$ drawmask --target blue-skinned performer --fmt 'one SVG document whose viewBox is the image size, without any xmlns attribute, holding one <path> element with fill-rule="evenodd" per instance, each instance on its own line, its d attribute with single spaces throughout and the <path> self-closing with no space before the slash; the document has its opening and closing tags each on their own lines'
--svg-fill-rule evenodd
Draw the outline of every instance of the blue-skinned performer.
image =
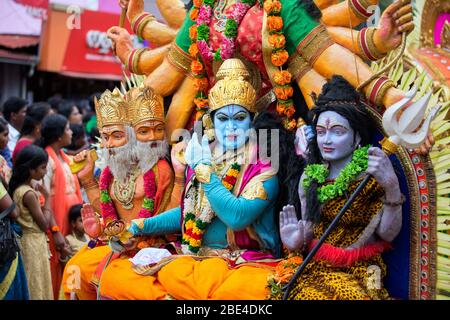
<svg viewBox="0 0 450 320">
<path fill-rule="evenodd" d="M 105 298 L 120 299 L 263 299 L 267 297 L 267 277 L 275 265 L 281 253 L 281 243 L 276 223 L 278 210 L 277 201 L 280 191 L 279 175 L 285 172 L 284 168 L 279 169 L 274 162 L 280 160 L 275 153 L 267 157 L 275 161 L 264 161 L 259 155 L 262 148 L 251 138 L 250 129 L 261 128 L 261 117 L 273 128 L 280 128 L 280 140 L 287 139 L 281 122 L 266 114 L 256 115 L 255 100 L 255 91 L 249 81 L 249 74 L 239 59 L 229 59 L 224 62 L 219 71 L 220 79 L 210 91 L 209 96 L 211 127 L 207 128 L 208 133 L 200 141 L 195 133 L 187 146 L 184 158 L 188 166 L 184 194 L 180 207 L 173 209 L 153 218 L 132 220 L 129 231 L 135 235 L 158 235 L 177 232 L 182 232 L 182 243 L 178 254 L 153 267 L 150 271 L 139 274 L 133 270 L 130 262 L 127 269 L 122 266 L 114 267 L 114 261 L 103 274 L 100 285 L 100 295 Z M 280 145 L 288 144 L 293 151 L 293 136 L 291 140 L 279 141 Z M 209 143 L 208 138 L 214 132 L 214 142 Z M 282 146 L 280 156 L 285 151 Z"/>
</svg>

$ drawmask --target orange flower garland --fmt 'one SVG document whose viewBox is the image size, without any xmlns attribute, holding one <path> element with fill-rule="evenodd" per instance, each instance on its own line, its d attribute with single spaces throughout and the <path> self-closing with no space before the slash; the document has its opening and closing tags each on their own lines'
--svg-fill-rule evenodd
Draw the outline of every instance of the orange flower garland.
<svg viewBox="0 0 450 320">
<path fill-rule="evenodd" d="M 274 91 L 278 101 L 277 107 L 276 109 L 279 114 L 284 117 L 283 122 L 284 125 L 287 129 L 292 130 L 296 128 L 296 121 L 292 119 L 295 113 L 295 109 L 291 99 L 293 95 L 293 89 L 291 85 L 292 77 L 289 71 L 282 69 L 282 66 L 289 60 L 289 55 L 285 47 L 286 43 L 286 39 L 283 33 L 283 20 L 281 16 L 282 5 L 279 0 L 265 0 L 263 6 L 264 9 L 267 14 L 267 27 L 269 34 L 268 42 L 272 49 L 271 60 L 272 64 L 280 69 L 274 75 L 273 79 L 276 84 Z"/>
<path fill-rule="evenodd" d="M 189 53 L 193 60 L 191 64 L 191 71 L 195 78 L 194 83 L 194 87 L 197 92 L 194 102 L 197 108 L 197 111 L 202 114 L 206 111 L 208 107 L 207 90 L 209 86 L 209 82 L 207 76 L 205 66 L 203 62 L 196 42 L 197 42 L 198 29 L 196 23 L 189 28 L 189 35 L 191 42 L 189 49 Z M 203 0 L 193 0 L 193 7 L 190 13 L 190 18 L 195 22 L 197 19 L 200 8 L 203 4 Z"/>
</svg>

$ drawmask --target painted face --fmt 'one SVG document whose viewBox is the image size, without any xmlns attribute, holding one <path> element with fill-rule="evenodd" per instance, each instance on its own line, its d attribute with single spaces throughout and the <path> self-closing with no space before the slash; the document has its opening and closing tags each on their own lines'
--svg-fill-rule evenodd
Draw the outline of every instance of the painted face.
<svg viewBox="0 0 450 320">
<path fill-rule="evenodd" d="M 215 135 L 218 142 L 225 151 L 239 148 L 247 142 L 249 134 L 249 130 L 251 127 L 251 119 L 250 114 L 246 109 L 241 106 L 235 105 L 229 105 L 217 110 L 213 118 L 214 123 Z"/>
<path fill-rule="evenodd" d="M 123 146 L 128 142 L 126 129 L 124 125 L 109 125 L 104 127 L 100 130 L 102 142 L 102 146 L 108 148 L 114 148 Z"/>
<path fill-rule="evenodd" d="M 165 136 L 165 127 L 163 122 L 159 121 L 151 120 L 147 120 L 149 121 L 144 121 L 137 124 L 133 128 L 135 132 L 137 140 L 141 142 L 146 142 L 153 141 L 164 140 Z"/>
<path fill-rule="evenodd" d="M 350 126 L 348 120 L 337 113 L 332 111 L 327 111 L 320 114 L 316 127 L 318 147 L 324 160 L 329 161 L 336 161 L 344 159 L 350 156 L 359 142 L 358 139 L 354 139 L 354 131 Z"/>
</svg>

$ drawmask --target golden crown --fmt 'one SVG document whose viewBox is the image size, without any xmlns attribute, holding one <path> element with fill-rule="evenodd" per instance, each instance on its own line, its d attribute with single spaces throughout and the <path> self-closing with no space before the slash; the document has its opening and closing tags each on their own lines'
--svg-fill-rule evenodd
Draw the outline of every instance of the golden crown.
<svg viewBox="0 0 450 320">
<path fill-rule="evenodd" d="M 217 82 L 210 90 L 208 95 L 210 112 L 228 105 L 239 105 L 245 108 L 252 113 L 256 113 L 257 109 L 255 105 L 256 99 L 256 92 L 255 90 L 249 81 L 250 75 L 242 61 L 238 59 L 228 59 L 223 62 L 216 75 Z"/>
<path fill-rule="evenodd" d="M 163 100 L 162 96 L 156 94 L 151 87 L 138 86 L 133 88 L 128 91 L 125 98 L 128 103 L 128 112 L 129 116 L 132 126 L 133 126 L 143 121 L 154 120 L 164 122 L 164 107 Z"/>
<path fill-rule="evenodd" d="M 94 99 L 97 118 L 98 127 L 102 128 L 109 125 L 129 125 L 130 122 L 128 118 L 124 99 L 119 89 L 115 88 L 112 92 L 107 90 L 101 95 L 99 99 L 96 98 Z"/>
</svg>

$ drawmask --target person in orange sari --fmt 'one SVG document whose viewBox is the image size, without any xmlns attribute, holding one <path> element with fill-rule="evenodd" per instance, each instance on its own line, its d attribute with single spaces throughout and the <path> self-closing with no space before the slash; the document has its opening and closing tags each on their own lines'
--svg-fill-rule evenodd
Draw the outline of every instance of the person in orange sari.
<svg viewBox="0 0 450 320">
<path fill-rule="evenodd" d="M 103 170 L 98 183 L 93 176 L 93 161 L 91 152 L 82 152 L 73 159 L 77 162 L 86 161 L 85 167 L 79 171 L 78 175 L 90 201 L 90 205 L 85 205 L 82 211 L 83 223 L 87 234 L 92 238 L 103 237 L 103 229 L 109 225 L 128 223 L 133 219 L 151 217 L 178 204 L 184 184 L 183 171 L 177 174 L 175 184 L 172 169 L 167 159 L 168 153 L 168 145 L 165 139 L 164 110 L 162 98 L 154 94 L 150 88 L 132 88 L 124 98 L 118 90 L 104 92 L 96 104 L 97 119 L 105 150 L 107 167 Z M 80 288 L 74 291 L 79 299 L 96 299 L 96 287 L 104 270 L 108 269 L 108 263 L 114 259 L 115 265 L 128 261 L 128 255 L 113 254 L 108 246 L 98 245 L 94 248 L 85 247 L 68 262 L 63 278 L 64 291 L 67 297 L 71 291 L 71 284 L 66 282 L 70 277 L 74 265 L 80 268 Z M 152 237 L 141 242 L 139 246 L 162 246 L 173 238 Z M 101 212 L 100 219 L 95 212 Z"/>
<path fill-rule="evenodd" d="M 69 210 L 73 205 L 83 203 L 80 187 L 77 177 L 71 171 L 69 166 L 70 160 L 66 154 L 61 149 L 70 144 L 72 135 L 67 118 L 61 115 L 53 114 L 45 118 L 42 124 L 41 133 L 41 145 L 49 155 L 49 160 L 47 169 L 47 173 L 44 178 L 44 185 L 50 192 L 50 196 L 51 206 L 56 223 L 51 229 L 52 233 L 60 232 L 64 238 L 71 232 L 68 216 Z M 62 267 L 60 259 L 63 260 L 71 253 L 68 245 L 63 238 L 62 244 L 54 242 L 55 238 L 50 235 L 50 248 L 52 255 L 51 259 L 52 281 L 55 300 L 59 295 L 62 273 Z M 56 249 L 62 250 L 60 254 Z"/>
</svg>

